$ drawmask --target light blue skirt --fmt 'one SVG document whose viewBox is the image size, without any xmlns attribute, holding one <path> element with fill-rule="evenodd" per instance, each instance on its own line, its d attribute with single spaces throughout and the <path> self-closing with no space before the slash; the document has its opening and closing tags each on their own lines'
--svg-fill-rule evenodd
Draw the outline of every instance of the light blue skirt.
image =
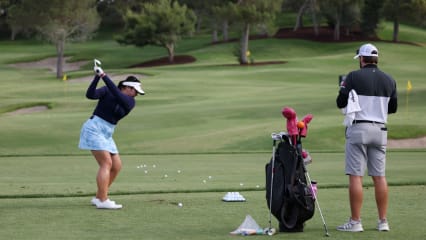
<svg viewBox="0 0 426 240">
<path fill-rule="evenodd" d="M 103 150 L 108 151 L 113 154 L 117 154 L 118 150 L 116 145 L 112 137 L 114 132 L 115 127 L 116 125 L 110 123 L 95 115 L 94 115 L 83 124 L 80 135 L 79 146 L 80 149 L 89 150 Z"/>
</svg>

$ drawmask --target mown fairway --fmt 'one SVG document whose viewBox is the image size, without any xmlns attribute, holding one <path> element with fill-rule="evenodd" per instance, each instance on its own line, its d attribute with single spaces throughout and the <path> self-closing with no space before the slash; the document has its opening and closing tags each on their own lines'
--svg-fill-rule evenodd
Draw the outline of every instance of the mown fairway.
<svg viewBox="0 0 426 240">
<path fill-rule="evenodd" d="M 365 202 L 363 212 L 364 234 L 347 234 L 334 231 L 335 227 L 347 220 L 349 213 L 346 186 L 347 180 L 343 173 L 344 128 L 342 124 L 343 117 L 335 106 L 338 76 L 357 68 L 359 64 L 351 58 L 361 43 L 319 43 L 290 39 L 269 39 L 250 41 L 250 50 L 255 62 L 270 61 L 284 61 L 288 63 L 262 66 L 235 66 L 236 61 L 232 54 L 235 43 L 211 45 L 209 36 L 198 36 L 178 43 L 178 54 L 192 55 L 198 60 L 192 64 L 147 68 L 127 68 L 134 64 L 164 56 L 165 50 L 153 47 L 141 48 L 120 46 L 114 41 L 106 39 L 67 45 L 67 53 L 72 59 L 90 61 L 80 70 L 67 73 L 69 81 L 54 80 L 54 74 L 44 69 L 15 69 L 10 63 L 36 60 L 54 56 L 54 47 L 38 42 L 0 42 L 0 83 L 3 90 L 0 94 L 0 239 L 231 239 L 228 233 L 240 225 L 246 214 L 250 214 L 262 227 L 267 227 L 268 215 L 264 187 L 264 167 L 271 154 L 271 132 L 285 131 L 285 122 L 280 110 L 285 106 L 293 107 L 301 117 L 308 113 L 314 114 L 304 146 L 313 154 L 314 162 L 309 168 L 311 178 L 319 182 L 319 199 L 333 239 L 425 239 L 426 232 L 418 225 L 425 221 L 425 154 L 424 149 L 390 151 L 388 157 L 388 180 L 391 186 L 389 216 L 392 232 L 379 233 L 374 230 L 376 219 L 373 190 L 370 179 L 366 177 Z M 143 74 L 142 82 L 147 95 L 137 98 L 137 108 L 117 126 L 115 138 L 123 157 L 123 170 L 111 189 L 113 200 L 123 203 L 125 208 L 120 211 L 98 211 L 88 204 L 95 191 L 96 164 L 88 152 L 79 150 L 77 146 L 81 124 L 89 117 L 96 103 L 84 98 L 89 81 L 76 81 L 79 77 L 92 76 L 92 58 L 102 59 L 104 70 L 110 74 Z M 425 31 L 407 27 L 401 29 L 402 36 L 418 45 L 375 42 L 380 51 L 379 67 L 393 76 L 398 83 L 399 105 L 398 113 L 390 116 L 388 125 L 390 138 L 410 138 L 426 136 L 426 108 Z M 306 223 L 305 233 L 275 236 L 274 238 L 319 239 L 324 234 L 320 217 L 317 211 L 315 217 Z M 8 114 L 12 109 L 36 105 L 48 105 L 50 109 L 42 112 L 13 115 Z M 220 200 L 227 191 L 240 191 L 248 200 L 244 203 L 225 203 Z M 389 34 L 390 24 L 380 33 L 386 38 Z M 408 79 L 414 88 L 408 94 L 406 88 Z M 177 202 L 183 202 L 183 208 L 177 208 Z"/>
<path fill-rule="evenodd" d="M 4 90 L 1 94 L 0 110 L 4 112 L 22 105 L 49 104 L 52 108 L 48 111 L 26 115 L 9 116 L 3 113 L 0 119 L 1 130 L 0 151 L 3 155 L 19 155 L 82 154 L 76 147 L 81 125 L 91 114 L 96 102 L 87 100 L 84 96 L 89 81 L 72 81 L 79 77 L 92 75 L 92 58 L 102 59 L 104 71 L 111 74 L 142 74 L 147 76 L 141 80 L 147 95 L 137 98 L 137 108 L 117 127 L 116 139 L 122 153 L 192 153 L 269 151 L 271 132 L 284 130 L 285 122 L 280 110 L 285 106 L 292 106 L 302 118 L 307 112 L 315 115 L 310 125 L 310 131 L 306 144 L 312 150 L 343 151 L 343 117 L 335 105 L 338 88 L 338 75 L 345 74 L 359 66 L 352 58 L 360 43 L 317 43 L 299 40 L 266 39 L 249 42 L 254 61 L 280 60 L 288 63 L 253 67 L 243 66 L 229 66 L 237 63 L 231 53 L 236 43 L 210 45 L 208 38 L 201 37 L 184 41 L 179 46 L 179 54 L 194 55 L 198 60 L 192 64 L 152 68 L 124 68 L 138 62 L 164 55 L 164 49 L 123 47 L 112 41 L 94 41 L 83 44 L 70 44 L 68 52 L 76 59 L 90 60 L 83 70 L 68 73 L 69 81 L 55 80 L 53 74 L 44 70 L 24 69 L 18 70 L 6 64 L 12 62 L 45 57 L 54 51 L 52 47 L 35 43 L 3 43 L 0 47 L 2 53 L 0 60 L 2 70 L 0 80 Z M 425 114 L 425 83 L 424 79 L 425 47 L 411 45 L 376 42 L 381 53 L 380 67 L 395 77 L 399 91 L 399 112 L 389 117 L 390 138 L 405 138 L 426 135 Z M 410 79 L 413 89 L 407 96 L 406 85 Z"/>
</svg>

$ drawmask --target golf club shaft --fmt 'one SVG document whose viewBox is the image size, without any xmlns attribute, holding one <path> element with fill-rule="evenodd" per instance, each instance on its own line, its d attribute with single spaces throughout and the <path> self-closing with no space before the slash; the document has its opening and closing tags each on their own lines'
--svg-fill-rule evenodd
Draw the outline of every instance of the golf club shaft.
<svg viewBox="0 0 426 240">
<path fill-rule="evenodd" d="M 276 141 L 274 140 L 273 139 L 272 157 L 271 175 L 270 197 L 269 202 L 269 229 L 273 228 L 272 227 L 272 204 L 273 188 L 274 174 L 275 168 L 274 170 L 275 158 L 275 147 Z"/>
<path fill-rule="evenodd" d="M 316 204 L 318 209 L 324 226 L 325 234 L 327 236 L 329 236 L 328 229 L 323 215 L 321 210 L 317 195 L 312 189 L 311 180 L 308 172 L 306 171 L 305 170 L 305 174 L 310 186 L 312 194 L 313 194 L 315 200 L 315 204 Z"/>
</svg>

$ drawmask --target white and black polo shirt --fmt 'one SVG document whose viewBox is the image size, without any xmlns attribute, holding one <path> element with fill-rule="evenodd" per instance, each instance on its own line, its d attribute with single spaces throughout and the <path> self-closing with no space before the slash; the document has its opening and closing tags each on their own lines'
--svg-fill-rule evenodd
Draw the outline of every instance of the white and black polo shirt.
<svg viewBox="0 0 426 240">
<path fill-rule="evenodd" d="M 397 111 L 397 89 L 395 80 L 389 75 L 378 69 L 377 65 L 373 64 L 369 64 L 360 69 L 351 72 L 347 75 L 345 80 L 341 82 L 339 93 L 336 101 L 338 108 L 343 108 L 347 106 L 349 93 L 353 88 L 358 95 L 361 111 L 357 112 L 356 111 L 355 120 L 369 121 L 383 123 L 387 123 L 387 115 Z"/>
</svg>

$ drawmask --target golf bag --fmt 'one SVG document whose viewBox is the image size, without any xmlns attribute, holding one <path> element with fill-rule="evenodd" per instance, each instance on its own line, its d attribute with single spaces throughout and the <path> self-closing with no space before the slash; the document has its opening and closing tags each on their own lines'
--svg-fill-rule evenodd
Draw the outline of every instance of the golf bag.
<svg viewBox="0 0 426 240">
<path fill-rule="evenodd" d="M 300 140 L 295 145 L 287 135 L 282 135 L 277 147 L 275 149 L 275 139 L 274 142 L 274 149 L 271 161 L 265 166 L 266 176 L 266 194 L 267 204 L 272 214 L 276 217 L 279 222 L 279 230 L 282 232 L 303 232 L 304 222 L 310 219 L 314 215 L 315 207 L 314 198 L 311 191 L 310 185 L 307 181 L 305 174 L 306 170 L 304 164 L 301 152 L 302 152 Z"/>
</svg>

